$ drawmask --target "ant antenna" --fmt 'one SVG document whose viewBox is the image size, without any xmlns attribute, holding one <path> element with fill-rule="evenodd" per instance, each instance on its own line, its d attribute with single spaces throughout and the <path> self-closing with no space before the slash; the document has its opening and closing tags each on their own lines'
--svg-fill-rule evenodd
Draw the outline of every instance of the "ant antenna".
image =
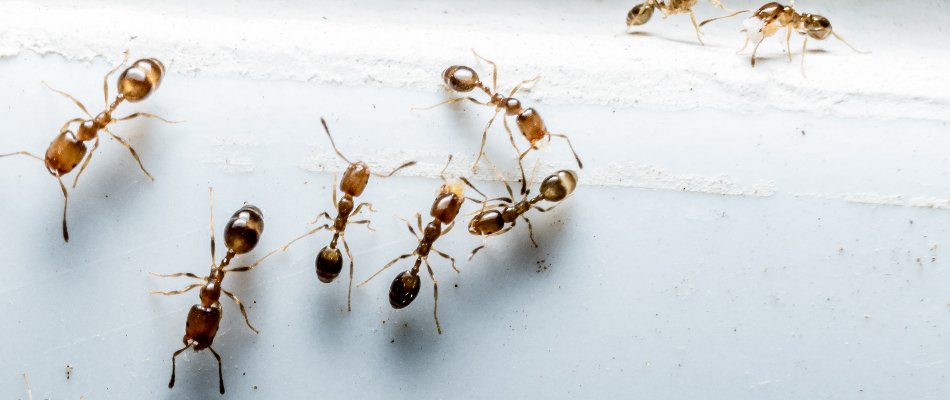
<svg viewBox="0 0 950 400">
<path fill-rule="evenodd" d="M 870 51 L 863 51 L 856 48 L 849 43 L 842 37 L 838 34 L 836 32 L 832 31 L 832 35 L 836 37 L 836 38 L 844 43 L 854 51 L 860 54 L 870 54 Z"/>
<path fill-rule="evenodd" d="M 447 180 L 444 175 L 448 167 L 452 160 L 453 156 L 451 154 L 448 156 L 448 160 L 446 164 L 440 173 L 440 178 L 444 183 L 448 183 Z"/>
<path fill-rule="evenodd" d="M 702 21 L 699 25 L 699 27 L 702 27 L 708 23 L 711 22 L 722 19 L 730 18 L 746 12 L 751 12 L 751 10 L 741 10 L 728 15 L 718 17 L 709 19 Z"/>
<path fill-rule="evenodd" d="M 334 141 L 331 135 L 326 122 L 322 116 L 321 118 L 321 122 L 334 150 L 339 157 L 349 164 L 354 164 L 344 156 L 336 146 Z"/>
<path fill-rule="evenodd" d="M 380 174 L 373 172 L 371 174 L 378 177 L 382 178 L 386 178 L 390 177 L 400 170 L 414 165 L 416 164 L 416 161 L 409 161 L 399 166 L 387 174 Z"/>
</svg>

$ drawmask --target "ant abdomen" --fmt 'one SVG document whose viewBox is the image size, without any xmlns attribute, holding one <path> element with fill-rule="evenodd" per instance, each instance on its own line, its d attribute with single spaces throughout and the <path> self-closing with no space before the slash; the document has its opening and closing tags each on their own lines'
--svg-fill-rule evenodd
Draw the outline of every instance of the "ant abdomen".
<svg viewBox="0 0 950 400">
<path fill-rule="evenodd" d="M 158 60 L 153 58 L 136 60 L 130 67 L 123 71 L 119 77 L 117 86 L 120 93 L 126 100 L 134 102 L 143 100 L 159 87 L 164 74 L 164 65 Z"/>
<path fill-rule="evenodd" d="M 370 169 L 362 160 L 349 165 L 344 173 L 340 186 L 341 191 L 354 197 L 360 196 L 364 190 L 368 182 L 370 175 Z"/>
<path fill-rule="evenodd" d="M 488 210 L 477 215 L 469 222 L 469 233 L 476 235 L 485 236 L 493 234 L 503 229 L 505 225 L 505 221 L 501 212 L 497 210 Z"/>
<path fill-rule="evenodd" d="M 408 271 L 404 271 L 398 275 L 394 279 L 390 288 L 389 297 L 391 305 L 394 309 L 400 309 L 409 305 L 417 296 L 421 287 L 421 280 L 419 276 Z"/>
<path fill-rule="evenodd" d="M 645 3 L 642 3 L 635 6 L 628 12 L 626 20 L 628 26 L 642 25 L 646 23 L 651 19 L 653 12 L 654 7 L 650 6 Z"/>
<path fill-rule="evenodd" d="M 201 305 L 195 304 L 190 310 L 187 318 L 184 338 L 187 342 L 188 338 L 196 342 L 195 349 L 200 350 L 211 345 L 216 335 L 221 317 L 222 316 L 220 307 L 205 307 Z"/>
<path fill-rule="evenodd" d="M 803 24 L 808 36 L 809 36 L 815 39 L 822 40 L 828 37 L 832 32 L 831 22 L 825 17 L 813 14 L 810 14 L 804 17 Z"/>
<path fill-rule="evenodd" d="M 567 170 L 561 170 L 546 178 L 541 185 L 541 194 L 545 200 L 555 202 L 561 201 L 573 192 L 576 187 L 577 181 L 577 176 L 573 171 Z"/>
<path fill-rule="evenodd" d="M 443 73 L 443 77 L 445 84 L 455 91 L 462 92 L 469 92 L 479 86 L 480 82 L 478 75 L 474 70 L 466 66 L 461 66 L 455 65 L 447 68 Z"/>
<path fill-rule="evenodd" d="M 251 251 L 257 244 L 263 232 L 264 226 L 262 211 L 254 205 L 246 205 L 232 215 L 225 227 L 224 235 L 227 248 L 233 251 L 237 254 L 243 254 Z"/>
<path fill-rule="evenodd" d="M 87 149 L 84 143 L 80 140 L 70 131 L 64 131 L 51 142 L 45 155 L 45 164 L 50 173 L 54 176 L 61 176 L 67 174 L 75 168 L 86 155 Z"/>
<path fill-rule="evenodd" d="M 338 276 L 342 269 L 342 255 L 339 249 L 333 248 L 327 246 L 322 248 L 317 257 L 315 263 L 317 276 L 320 281 L 326 283 L 330 283 Z"/>
</svg>

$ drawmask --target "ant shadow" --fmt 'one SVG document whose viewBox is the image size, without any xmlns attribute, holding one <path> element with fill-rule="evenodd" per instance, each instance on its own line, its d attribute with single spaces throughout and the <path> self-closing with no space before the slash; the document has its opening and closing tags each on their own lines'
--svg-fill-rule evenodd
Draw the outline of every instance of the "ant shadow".
<svg viewBox="0 0 950 400">
<path fill-rule="evenodd" d="M 661 35 L 655 33 L 643 31 L 627 31 L 615 35 L 615 37 L 624 36 L 630 36 L 648 38 L 655 38 L 660 40 L 703 48 L 703 47 L 710 48 L 724 48 L 727 46 L 706 44 L 701 44 L 694 39 L 690 40 L 677 38 Z"/>
</svg>

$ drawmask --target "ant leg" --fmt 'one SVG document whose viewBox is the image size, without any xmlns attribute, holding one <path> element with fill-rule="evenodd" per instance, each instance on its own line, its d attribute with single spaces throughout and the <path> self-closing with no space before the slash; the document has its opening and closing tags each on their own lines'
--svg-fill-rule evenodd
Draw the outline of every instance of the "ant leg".
<svg viewBox="0 0 950 400">
<path fill-rule="evenodd" d="M 96 138 L 92 148 L 86 157 L 82 165 L 75 178 L 72 187 L 74 190 L 78 182 L 79 177 L 80 177 L 86 168 L 90 161 L 94 153 L 97 149 L 99 145 L 100 141 L 100 137 L 96 135 Z"/>
<path fill-rule="evenodd" d="M 402 217 L 397 215 L 397 218 L 405 222 L 407 227 L 412 235 L 418 240 L 422 240 L 421 239 L 415 231 L 410 222 L 406 219 Z M 420 231 L 422 231 L 421 227 L 420 226 Z"/>
<path fill-rule="evenodd" d="M 62 223 L 62 230 L 64 239 L 67 243 L 69 239 L 67 224 L 68 193 L 66 187 L 62 181 L 61 177 L 57 176 L 57 180 L 61 188 L 64 198 L 63 216 Z"/>
<path fill-rule="evenodd" d="M 169 120 L 157 115 L 149 113 L 143 112 L 138 112 L 119 118 L 113 120 L 115 121 L 123 121 L 133 119 L 139 117 L 143 117 L 157 119 L 163 122 L 174 124 L 180 123 L 183 121 L 175 121 Z"/>
<path fill-rule="evenodd" d="M 24 386 L 26 391 L 28 395 L 28 400 L 33 400 L 32 396 L 32 392 L 28 379 L 26 372 L 21 376 L 23 376 Z"/>
<path fill-rule="evenodd" d="M 69 120 L 65 123 L 64 124 L 59 132 L 60 134 L 69 130 L 69 125 L 73 123 L 82 123 L 84 120 L 81 118 L 74 118 Z"/>
<path fill-rule="evenodd" d="M 849 47 L 854 51 L 860 54 L 870 54 L 870 51 L 863 51 L 858 49 L 853 46 L 842 37 L 836 33 L 837 32 L 831 31 L 832 35 L 836 38 L 841 41 Z"/>
<path fill-rule="evenodd" d="M 387 174 L 380 174 L 373 172 L 370 173 L 374 176 L 376 176 L 382 178 L 387 178 L 392 176 L 397 172 L 402 169 L 405 168 L 412 166 L 416 164 L 416 161 L 408 161 L 397 167 L 391 171 Z"/>
<path fill-rule="evenodd" d="M 692 9 L 690 9 L 689 14 L 692 24 L 696 33 L 696 36 L 700 44 L 704 46 L 704 43 L 702 39 L 702 33 L 700 30 L 695 17 L 694 13 Z"/>
<path fill-rule="evenodd" d="M 31 157 L 44 162 L 44 158 L 39 157 L 27 151 L 21 151 L 19 152 L 10 153 L 4 154 L 0 154 L 0 158 L 16 155 L 22 155 Z"/>
<path fill-rule="evenodd" d="M 153 272 L 149 272 L 149 274 L 156 277 L 167 278 L 181 277 L 183 276 L 201 280 L 206 281 L 206 278 L 197 275 L 193 273 L 186 273 L 162 274 L 158 274 Z"/>
<path fill-rule="evenodd" d="M 452 268 L 458 273 L 460 273 L 460 271 L 457 267 L 455 263 L 455 259 L 447 254 L 439 250 L 433 248 L 432 250 L 442 257 L 448 259 L 451 263 Z"/>
<path fill-rule="evenodd" d="M 551 136 L 562 138 L 566 141 L 570 148 L 580 169 L 583 169 L 583 165 L 576 152 L 573 147 L 571 142 L 567 136 L 563 134 L 548 134 Z"/>
<path fill-rule="evenodd" d="M 291 245 L 297 241 L 313 234 L 323 229 L 332 230 L 330 226 L 326 224 L 317 227 L 294 239 L 284 245 L 273 250 L 258 260 L 247 266 L 228 269 L 224 272 L 247 272 L 252 270 L 260 265 L 271 256 L 279 252 L 286 251 Z"/>
<path fill-rule="evenodd" d="M 800 68 L 801 73 L 803 77 L 806 77 L 805 73 L 804 64 L 805 54 L 806 56 L 808 38 L 807 35 L 804 39 L 802 48 L 802 52 Z"/>
<path fill-rule="evenodd" d="M 147 171 L 142 163 L 138 154 L 134 148 L 124 139 L 116 135 L 106 128 L 103 128 L 111 137 L 120 142 L 120 144 L 127 148 L 130 152 L 132 156 L 138 164 L 140 168 L 144 173 L 150 180 L 154 181 L 154 177 Z"/>
<path fill-rule="evenodd" d="M 347 242 L 344 236 L 341 234 L 341 240 L 348 257 L 349 257 L 349 282 L 347 298 L 347 311 L 350 312 L 351 310 L 351 295 L 353 283 L 354 269 L 354 259 Z"/>
<path fill-rule="evenodd" d="M 173 366 L 172 371 L 171 378 L 168 385 L 169 388 L 173 388 L 175 383 L 176 369 L 176 357 L 190 347 L 192 346 L 189 344 L 184 347 L 174 352 L 172 358 L 172 362 Z"/>
<path fill-rule="evenodd" d="M 792 58 L 790 46 L 790 40 L 792 32 L 792 30 L 790 26 L 785 30 L 787 31 L 786 38 L 786 49 L 788 61 L 791 62 Z"/>
<path fill-rule="evenodd" d="M 423 232 L 424 232 L 424 230 L 422 226 L 421 214 L 417 212 L 416 215 L 417 226 L 418 226 L 420 233 Z"/>
<path fill-rule="evenodd" d="M 521 179 L 522 185 L 520 193 L 525 194 L 527 190 L 527 184 L 522 162 L 523 157 L 533 148 L 529 147 L 523 154 L 519 149 L 515 141 L 514 136 L 507 122 L 507 117 L 504 120 L 504 126 L 508 134 L 511 143 L 517 154 L 519 154 L 518 163 L 519 168 L 521 175 Z M 507 188 L 507 181 L 506 186 Z"/>
<path fill-rule="evenodd" d="M 239 299 L 239 298 L 232 293 L 224 289 L 221 290 L 225 295 L 233 300 L 239 307 L 241 312 L 245 319 L 246 323 L 251 330 L 258 334 L 260 334 L 258 330 L 250 324 L 248 316 L 244 305 Z"/>
<path fill-rule="evenodd" d="M 736 54 L 740 54 L 748 45 L 749 41 L 749 39 L 750 38 L 746 37 L 743 44 L 740 49 L 736 51 Z"/>
<path fill-rule="evenodd" d="M 217 360 L 219 367 L 219 392 L 223 395 L 225 391 L 223 380 L 222 368 L 221 357 L 213 348 L 209 346 L 208 348 Z"/>
<path fill-rule="evenodd" d="M 492 65 L 493 70 L 492 77 L 493 81 L 492 90 L 493 92 L 497 92 L 497 65 L 496 63 L 481 56 L 473 49 L 471 49 L 472 53 L 478 58 Z"/>
<path fill-rule="evenodd" d="M 760 44 L 764 41 L 764 37 L 758 41 L 755 46 L 752 53 L 751 60 L 751 64 L 754 68 L 756 61 L 755 55 Z"/>
<path fill-rule="evenodd" d="M 449 233 L 454 227 L 455 226 L 455 222 L 453 219 L 453 221 L 446 225 L 445 229 L 440 233 L 440 237 L 445 235 Z"/>
<path fill-rule="evenodd" d="M 358 204 L 351 214 L 350 215 L 351 217 L 357 215 L 361 210 L 364 205 L 365 205 L 370 212 L 377 212 L 377 210 L 373 207 L 372 203 L 367 202 L 363 202 L 359 204 Z"/>
<path fill-rule="evenodd" d="M 216 268 L 217 266 L 215 258 L 215 250 L 216 245 L 215 240 L 214 217 L 213 208 L 213 189 L 209 186 L 209 216 L 210 238 L 210 242 L 211 264 L 212 268 Z"/>
<path fill-rule="evenodd" d="M 519 91 L 524 85 L 538 81 L 540 78 L 540 73 L 533 78 L 522 81 L 518 84 L 510 91 L 508 96 L 509 98 L 511 97 Z"/>
<path fill-rule="evenodd" d="M 529 237 L 532 243 L 535 248 L 539 247 L 533 236 L 533 228 L 531 223 L 529 219 L 523 215 L 521 217 L 524 219 L 527 224 L 529 233 Z"/>
<path fill-rule="evenodd" d="M 325 211 L 320 214 L 313 220 L 307 223 L 310 225 L 315 224 L 321 219 L 319 218 L 325 218 L 329 220 L 330 220 L 334 219 L 328 214 L 329 213 Z"/>
<path fill-rule="evenodd" d="M 479 246 L 472 250 L 470 256 L 467 258 L 470 262 L 475 255 L 475 254 L 486 246 L 487 235 L 482 235 L 482 238 L 481 243 Z"/>
<path fill-rule="evenodd" d="M 151 291 L 150 294 L 159 294 L 168 296 L 182 294 L 194 289 L 206 285 L 203 283 L 198 283 L 194 284 L 191 284 L 180 290 L 174 291 Z"/>
<path fill-rule="evenodd" d="M 501 110 L 497 108 L 492 118 L 488 122 L 483 132 L 481 144 L 477 157 L 471 168 L 472 172 L 476 172 L 478 164 L 480 160 L 484 154 L 484 148 L 486 144 L 488 131 Z"/>
<path fill-rule="evenodd" d="M 445 105 L 452 104 L 463 101 L 468 100 L 474 103 L 482 105 L 491 105 L 486 102 L 482 102 L 472 97 L 462 97 L 450 99 L 432 106 L 419 108 L 413 108 L 410 110 L 417 111 L 433 109 L 440 106 Z"/>
<path fill-rule="evenodd" d="M 400 260 L 413 256 L 413 253 L 403 254 L 392 260 L 385 265 L 379 270 L 364 281 L 358 284 L 357 287 L 361 287 L 388 268 Z"/>
<path fill-rule="evenodd" d="M 358 220 L 356 221 L 350 221 L 349 224 L 365 224 L 367 228 L 368 229 L 375 232 L 376 230 L 371 225 L 371 221 L 369 220 Z"/>
<path fill-rule="evenodd" d="M 123 66 L 128 59 L 129 52 L 127 48 L 123 53 L 123 60 L 106 74 L 103 79 L 103 85 L 104 101 L 106 109 L 110 108 L 109 107 L 108 88 L 108 78 L 120 68 Z"/>
<path fill-rule="evenodd" d="M 42 81 L 43 85 L 47 87 L 48 89 L 57 93 L 69 99 L 75 103 L 88 117 L 92 118 L 92 116 L 86 108 L 81 102 L 71 95 L 63 91 L 54 88 L 44 81 Z"/>
<path fill-rule="evenodd" d="M 433 313 L 435 321 L 437 327 L 437 331 L 440 335 L 442 333 L 437 311 L 438 307 L 438 283 L 435 277 L 431 266 L 426 258 L 423 258 L 427 268 L 429 275 L 433 282 L 434 294 L 434 309 Z"/>
</svg>

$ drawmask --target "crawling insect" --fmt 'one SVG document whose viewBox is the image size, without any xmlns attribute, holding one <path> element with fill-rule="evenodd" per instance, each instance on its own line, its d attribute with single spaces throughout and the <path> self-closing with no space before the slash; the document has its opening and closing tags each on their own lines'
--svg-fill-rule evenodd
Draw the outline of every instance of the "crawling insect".
<svg viewBox="0 0 950 400">
<path fill-rule="evenodd" d="M 519 218 L 526 222 L 531 241 L 534 246 L 538 246 L 533 236 L 533 229 L 530 221 L 525 214 L 534 209 L 541 212 L 546 212 L 554 208 L 557 204 L 548 208 L 544 208 L 536 204 L 542 201 L 559 203 L 572 194 L 577 184 L 577 175 L 571 170 L 562 170 L 554 173 L 543 180 L 540 186 L 540 193 L 536 196 L 529 199 L 529 193 L 524 194 L 520 201 L 515 202 L 512 190 L 507 181 L 503 181 L 509 196 L 489 199 L 467 179 L 461 178 L 463 182 L 482 196 L 482 200 L 468 198 L 474 202 L 482 204 L 481 210 L 468 222 L 469 233 L 483 237 L 483 243 L 471 252 L 469 259 L 475 256 L 477 252 L 485 247 L 484 241 L 487 237 L 501 235 L 511 230 L 516 224 Z"/>
<path fill-rule="evenodd" d="M 447 87 L 454 91 L 461 93 L 466 93 L 478 88 L 490 97 L 489 102 L 482 102 L 472 97 L 464 97 L 454 98 L 427 108 L 430 109 L 441 105 L 459 102 L 467 100 L 479 104 L 493 107 L 495 112 L 487 124 L 483 132 L 481 144 L 478 155 L 471 169 L 475 170 L 484 153 L 488 130 L 500 112 L 504 110 L 503 122 L 511 143 L 518 155 L 518 165 L 522 167 L 522 160 L 531 150 L 538 149 L 538 145 L 546 138 L 549 142 L 552 137 L 559 137 L 566 141 L 580 169 L 584 167 L 567 135 L 550 132 L 539 113 L 534 108 L 524 108 L 519 100 L 513 97 L 524 85 L 538 80 L 540 76 L 520 82 L 506 96 L 497 91 L 497 66 L 493 61 L 483 58 L 472 49 L 473 54 L 478 58 L 492 65 L 492 88 L 488 88 L 479 78 L 477 73 L 470 67 L 458 65 L 451 66 L 443 71 L 443 79 Z M 520 131 L 530 144 L 529 148 L 522 152 L 515 142 L 514 136 L 507 122 L 508 116 L 513 116 Z M 525 193 L 527 183 L 522 173 L 522 182 L 521 193 Z"/>
<path fill-rule="evenodd" d="M 139 117 L 155 118 L 167 122 L 172 122 L 150 113 L 138 112 L 122 117 L 113 117 L 113 113 L 123 101 L 138 102 L 144 100 L 160 86 L 165 71 L 164 66 L 158 59 L 150 58 L 137 60 L 120 74 L 116 85 L 118 93 L 113 102 L 109 104 L 108 78 L 126 63 L 128 56 L 126 51 L 122 62 L 107 73 L 103 81 L 103 90 L 106 109 L 94 117 L 81 102 L 66 92 L 55 89 L 44 83 L 49 89 L 73 101 L 83 112 L 87 118 L 75 118 L 66 122 L 55 139 L 51 142 L 43 158 L 26 151 L 4 154 L 0 154 L 0 158 L 15 155 L 24 155 L 44 162 L 49 173 L 58 180 L 64 197 L 62 228 L 64 241 L 69 241 L 67 221 L 68 191 L 61 177 L 69 173 L 82 162 L 81 166 L 71 186 L 75 188 L 79 178 L 86 168 L 99 145 L 99 131 L 104 131 L 128 150 L 148 179 L 155 180 L 144 167 L 136 151 L 126 140 L 110 131 L 107 127 L 115 122 L 128 120 Z M 94 140 L 91 150 L 87 151 L 85 142 Z M 69 129 L 73 123 L 77 123 L 78 127 L 75 133 Z"/>
<path fill-rule="evenodd" d="M 744 21 L 741 31 L 746 33 L 746 37 L 742 46 L 737 53 L 743 51 L 751 41 L 755 43 L 750 62 L 754 68 L 756 61 L 756 54 L 759 46 L 766 38 L 775 34 L 782 28 L 786 29 L 785 41 L 788 60 L 792 61 L 790 41 L 793 30 L 804 36 L 802 49 L 801 72 L 804 77 L 804 60 L 809 38 L 824 40 L 829 36 L 833 36 L 861 55 L 869 52 L 858 50 L 833 30 L 830 22 L 827 18 L 816 14 L 804 13 L 798 13 L 794 8 L 794 2 L 787 6 L 776 2 L 769 2 L 753 12 L 752 16 Z M 702 26 L 708 23 L 726 17 L 721 17 L 704 21 L 699 25 Z"/>
<path fill-rule="evenodd" d="M 643 3 L 635 5 L 627 14 L 626 21 L 628 28 L 645 24 L 650 20 L 655 9 L 659 9 L 665 18 L 671 15 L 680 14 L 689 14 L 690 18 L 695 30 L 697 39 L 702 46 L 704 44 L 700 27 L 697 23 L 693 9 L 699 0 L 648 0 Z M 724 10 L 728 11 L 722 3 L 718 0 L 710 0 L 711 4 Z"/>
<path fill-rule="evenodd" d="M 338 276 L 342 269 L 342 255 L 337 246 L 337 240 L 341 241 L 349 259 L 349 283 L 347 297 L 347 310 L 351 311 L 351 297 L 354 266 L 353 257 L 345 237 L 346 226 L 353 224 L 365 224 L 370 229 L 370 220 L 349 220 L 361 212 L 364 206 L 371 211 L 375 211 L 372 204 L 367 202 L 362 202 L 354 206 L 355 202 L 354 198 L 360 196 L 365 189 L 371 175 L 381 178 L 387 178 L 404 168 L 414 165 L 416 161 L 410 161 L 403 164 L 386 174 L 378 174 L 371 171 L 368 165 L 361 161 L 352 162 L 344 156 L 336 146 L 325 120 L 321 118 L 324 129 L 336 154 L 349 165 L 343 175 L 339 188 L 344 195 L 337 201 L 336 183 L 334 177 L 333 200 L 337 213 L 336 219 L 332 218 L 328 212 L 324 211 L 311 223 L 315 223 L 323 218 L 333 221 L 332 225 L 324 224 L 294 239 L 281 248 L 285 249 L 295 242 L 324 229 L 332 231 L 333 235 L 328 246 L 323 247 L 317 255 L 315 263 L 317 277 L 321 282 L 330 283 Z"/>
<path fill-rule="evenodd" d="M 260 333 L 250 322 L 244 305 L 237 296 L 222 287 L 223 280 L 228 272 L 244 272 L 252 270 L 272 255 L 284 249 L 278 248 L 248 266 L 235 268 L 227 268 L 236 255 L 248 253 L 254 249 L 262 236 L 264 226 L 263 215 L 260 209 L 252 205 L 245 205 L 233 214 L 225 226 L 224 237 L 227 253 L 220 263 L 216 263 L 212 191 L 209 187 L 209 207 L 211 211 L 210 223 L 211 237 L 211 270 L 205 278 L 192 273 L 158 274 L 151 274 L 158 277 L 187 277 L 201 281 L 187 286 L 180 290 L 172 291 L 155 291 L 151 293 L 169 296 L 185 293 L 199 287 L 200 304 L 193 305 L 188 314 L 183 339 L 184 347 L 174 352 L 172 358 L 172 372 L 168 387 L 174 387 L 176 374 L 175 361 L 177 356 L 189 348 L 193 348 L 196 352 L 207 349 L 215 356 L 219 367 L 219 390 L 222 395 L 225 391 L 220 355 L 211 347 L 216 335 L 222 315 L 220 297 L 222 293 L 238 305 L 248 327 L 256 333 Z"/>
<path fill-rule="evenodd" d="M 433 314 L 438 333 L 442 333 L 437 311 L 438 307 L 438 284 L 428 259 L 431 250 L 450 261 L 453 269 L 458 272 L 454 258 L 443 252 L 434 248 L 434 242 L 439 238 L 447 234 L 454 226 L 454 221 L 465 199 L 461 182 L 449 181 L 444 177 L 444 173 L 452 159 L 450 155 L 448 161 L 440 176 L 443 183 L 431 207 L 430 214 L 433 219 L 423 229 L 421 214 L 416 214 L 417 227 L 422 234 L 420 238 L 410 223 L 406 221 L 409 231 L 419 241 L 416 249 L 411 253 L 401 255 L 392 260 L 358 286 L 362 286 L 400 260 L 415 256 L 416 260 L 412 268 L 397 275 L 390 286 L 389 297 L 391 306 L 395 309 L 402 309 L 412 303 L 419 293 L 421 286 L 419 272 L 422 262 L 426 265 L 429 275 L 433 282 L 434 296 L 434 307 Z"/>
</svg>

